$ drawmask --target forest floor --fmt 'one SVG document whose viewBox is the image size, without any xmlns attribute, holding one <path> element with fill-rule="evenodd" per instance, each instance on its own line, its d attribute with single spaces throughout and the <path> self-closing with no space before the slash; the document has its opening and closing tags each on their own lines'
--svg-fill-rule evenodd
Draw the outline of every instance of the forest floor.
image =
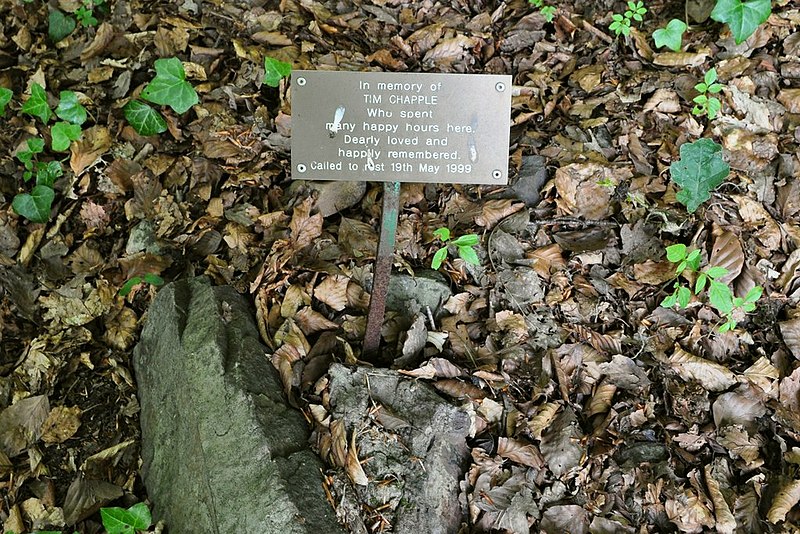
<svg viewBox="0 0 800 534">
<path fill-rule="evenodd" d="M 54 530 L 100 532 L 99 506 L 127 506 L 148 499 L 140 477 L 138 407 L 130 356 L 155 285 L 125 282 L 207 275 L 217 284 L 230 284 L 253 301 L 264 340 L 287 387 L 312 421 L 309 405 L 323 390 L 325 365 L 332 360 L 364 365 L 359 357 L 381 214 L 382 183 L 370 183 L 353 207 L 322 217 L 311 189 L 290 181 L 291 89 L 287 79 L 274 88 L 263 84 L 265 56 L 291 63 L 293 69 L 508 74 L 514 77 L 508 187 L 427 183 L 403 185 L 394 272 L 427 270 L 440 243 L 432 233 L 439 228 L 479 236 L 477 266 L 451 255 L 441 269 L 454 294 L 437 322 L 387 314 L 383 359 L 400 365 L 475 414 L 472 461 L 462 482 L 467 532 L 790 532 L 800 528 L 800 219 L 800 10 L 794 1 L 773 1 L 772 15 L 739 45 L 727 26 L 709 19 L 689 25 L 679 53 L 656 47 L 651 34 L 699 3 L 656 0 L 627 36 L 615 36 L 608 26 L 627 7 L 616 0 L 559 2 L 551 23 L 528 1 L 357 2 L 301 0 L 224 2 L 111 0 L 74 28 L 65 16 L 86 16 L 78 0 L 47 2 L 0 1 L 0 87 L 13 91 L 0 120 L 0 516 L 6 531 Z M 123 109 L 153 79 L 155 59 L 179 57 L 200 100 L 183 114 L 161 105 L 167 131 L 143 138 L 127 122 Z M 51 146 L 70 130 L 31 114 L 36 83 L 44 89 L 49 109 L 76 99 L 89 113 L 67 153 Z M 12 210 L 14 197 L 34 193 L 34 180 L 25 181 L 25 157 L 34 170 L 61 168 L 50 180 L 55 196 L 39 223 Z M 693 158 L 687 147 L 705 137 L 723 148 L 697 165 L 682 190 L 669 166 Z M 697 85 L 713 67 L 721 86 L 717 116 L 692 113 Z M 661 306 L 678 281 L 687 287 L 710 271 L 714 283 L 697 294 L 683 289 L 686 305 Z M 697 252 L 680 280 L 666 248 L 681 244 Z M 378 509 L 362 508 L 363 518 L 374 532 L 391 531 Z M 59 117 L 70 123 L 77 105 L 61 105 Z M 716 184 L 704 172 L 729 165 Z M 42 199 L 22 196 L 29 209 Z"/>
</svg>

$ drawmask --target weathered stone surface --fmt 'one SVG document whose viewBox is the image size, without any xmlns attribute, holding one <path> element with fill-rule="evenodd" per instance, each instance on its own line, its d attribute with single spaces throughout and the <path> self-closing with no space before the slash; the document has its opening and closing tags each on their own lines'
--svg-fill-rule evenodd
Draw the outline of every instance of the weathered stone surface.
<svg viewBox="0 0 800 534">
<path fill-rule="evenodd" d="M 382 508 L 382 514 L 392 519 L 394 533 L 446 534 L 458 532 L 463 516 L 458 500 L 459 483 L 468 462 L 469 450 L 466 441 L 470 427 L 469 416 L 437 395 L 430 386 L 420 381 L 405 378 L 392 370 L 348 367 L 335 363 L 330 369 L 330 395 L 333 418 L 344 420 L 348 433 L 356 430 L 356 441 L 360 458 L 370 458 L 363 466 L 370 481 L 366 487 L 357 486 L 360 499 L 371 506 L 389 505 Z M 367 413 L 372 413 L 376 420 L 384 423 L 376 425 L 367 419 Z"/>
<path fill-rule="evenodd" d="M 141 407 L 143 478 L 157 518 L 165 520 L 171 534 L 222 533 L 294 534 L 342 532 L 323 494 L 319 459 L 307 448 L 308 430 L 300 414 L 287 407 L 278 376 L 269 361 L 244 299 L 229 287 L 212 287 L 205 278 L 168 284 L 156 295 L 133 358 Z"/>
<path fill-rule="evenodd" d="M 415 316 L 420 311 L 424 312 L 428 306 L 436 317 L 441 308 L 452 295 L 449 285 L 443 275 L 435 271 L 421 270 L 414 276 L 401 273 L 395 273 L 391 276 L 388 288 L 386 306 L 388 310 L 399 312 L 411 317 Z"/>
</svg>

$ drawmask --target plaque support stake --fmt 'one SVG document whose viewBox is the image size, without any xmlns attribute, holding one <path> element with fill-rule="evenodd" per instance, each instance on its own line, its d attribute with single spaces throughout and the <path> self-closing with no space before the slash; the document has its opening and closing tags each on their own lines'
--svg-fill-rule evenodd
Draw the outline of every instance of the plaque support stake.
<svg viewBox="0 0 800 534">
<path fill-rule="evenodd" d="M 362 351 L 362 358 L 374 361 L 380 345 L 381 333 L 392 266 L 398 220 L 400 189 L 400 182 L 384 182 L 384 189 L 381 230 L 373 276 L 372 290 L 367 319 L 366 331 Z"/>
</svg>

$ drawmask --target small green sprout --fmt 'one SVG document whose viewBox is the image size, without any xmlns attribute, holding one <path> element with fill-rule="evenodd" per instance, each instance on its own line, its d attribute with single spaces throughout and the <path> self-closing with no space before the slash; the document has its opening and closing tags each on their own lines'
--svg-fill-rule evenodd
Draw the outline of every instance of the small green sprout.
<svg viewBox="0 0 800 534">
<path fill-rule="evenodd" d="M 438 270 L 448 256 L 448 246 L 453 245 L 457 247 L 459 256 L 467 262 L 476 265 L 480 264 L 477 254 L 473 247 L 479 243 L 479 238 L 477 234 L 467 234 L 451 241 L 451 233 L 448 228 L 444 227 L 438 229 L 433 232 L 435 236 L 445 243 L 434 255 L 431 265 L 431 269 Z"/>
<path fill-rule="evenodd" d="M 126 297 L 131 292 L 133 288 L 143 283 L 146 283 L 157 287 L 164 284 L 164 280 L 159 276 L 151 273 L 147 273 L 142 276 L 135 276 L 126 281 L 120 289 L 119 292 L 119 296 Z"/>
<path fill-rule="evenodd" d="M 530 4 L 539 9 L 540 13 L 544 16 L 547 22 L 552 22 L 553 19 L 557 10 L 555 6 L 549 6 L 544 4 L 543 0 L 528 0 Z"/>
<path fill-rule="evenodd" d="M 674 284 L 674 292 L 661 301 L 661 307 L 670 308 L 676 304 L 681 308 L 687 307 L 693 293 L 698 296 L 708 287 L 708 297 L 710 305 L 714 308 L 725 318 L 725 322 L 717 330 L 722 333 L 735 329 L 737 325 L 736 314 L 755 311 L 756 303 L 763 293 L 763 288 L 755 285 L 743 298 L 734 296 L 730 287 L 719 279 L 728 274 L 728 270 L 720 266 L 711 266 L 700 272 L 700 250 L 696 249 L 690 252 L 684 244 L 675 244 L 666 248 L 667 258 L 670 262 L 678 264 L 675 274 L 679 278 L 685 270 L 698 274 L 693 289 L 689 287 L 681 285 L 677 278 Z"/>
<path fill-rule="evenodd" d="M 636 1 L 628 0 L 627 5 L 628 9 L 622 14 L 613 14 L 611 23 L 609 29 L 614 32 L 616 36 L 623 35 L 627 37 L 630 33 L 632 21 L 643 22 L 643 16 L 648 10 L 644 7 L 644 3 L 640 0 Z"/>
<path fill-rule="evenodd" d="M 715 68 L 712 68 L 704 74 L 704 81 L 695 85 L 695 88 L 700 94 L 693 99 L 696 104 L 692 110 L 692 114 L 698 116 L 706 114 L 710 120 L 714 119 L 721 108 L 721 103 L 719 99 L 713 96 L 708 96 L 720 93 L 722 86 L 717 80 L 717 74 Z"/>
</svg>

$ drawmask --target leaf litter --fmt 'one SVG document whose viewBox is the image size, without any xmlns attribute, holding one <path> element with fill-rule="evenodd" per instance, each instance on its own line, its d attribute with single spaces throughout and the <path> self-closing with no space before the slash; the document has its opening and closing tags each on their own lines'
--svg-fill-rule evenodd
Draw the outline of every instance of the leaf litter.
<svg viewBox="0 0 800 534">
<path fill-rule="evenodd" d="M 444 397 L 473 409 L 472 461 L 461 480 L 468 532 L 632 532 L 637 530 L 780 532 L 800 525 L 796 465 L 800 463 L 800 198 L 797 124 L 798 12 L 784 1 L 752 41 L 738 45 L 709 25 L 684 52 L 654 54 L 644 34 L 664 25 L 650 16 L 629 41 L 613 41 L 602 31 L 611 11 L 588 2 L 561 3 L 553 26 L 523 1 L 492 9 L 478 4 L 326 4 L 290 1 L 254 7 L 244 1 L 199 6 L 190 1 L 170 7 L 120 0 L 95 30 L 75 29 L 53 46 L 47 32 L 46 5 L 0 6 L 1 86 L 14 89 L 0 128 L 1 145 L 14 148 L 47 129 L 19 112 L 21 87 L 70 88 L 90 114 L 81 138 L 70 145 L 69 167 L 58 183 L 48 223 L 28 224 L 9 209 L 22 177 L 9 147 L 0 162 L 0 422 L 0 517 L 6 530 L 73 526 L 82 532 L 98 528 L 98 509 L 121 497 L 147 499 L 138 477 L 138 405 L 129 364 L 141 316 L 157 289 L 143 284 L 123 298 L 117 292 L 129 278 L 152 273 L 170 280 L 192 271 L 253 296 L 261 332 L 289 396 L 313 419 L 330 476 L 368 488 L 380 482 L 367 478 L 354 429 L 327 418 L 325 370 L 332 360 L 359 365 L 380 215 L 380 184 L 303 184 L 288 180 L 292 90 L 280 81 L 274 89 L 262 85 L 265 57 L 312 69 L 513 73 L 511 183 L 507 189 L 419 184 L 404 189 L 395 265 L 400 271 L 423 272 L 437 248 L 432 231 L 447 226 L 455 235 L 480 234 L 478 269 L 455 257 L 442 268 L 454 295 L 438 308 L 388 316 L 383 332 L 387 361 L 402 362 L 401 373 L 433 384 Z M 698 248 L 707 264 L 724 267 L 737 297 L 760 284 L 767 297 L 725 337 L 713 331 L 719 317 L 700 299 L 682 311 L 659 308 L 673 274 L 663 249 L 678 242 Z M 182 67 L 170 61 L 164 90 L 184 91 L 188 81 L 199 93 L 152 127 L 144 138 L 127 125 L 122 107 L 139 95 L 159 59 L 178 56 Z M 701 136 L 718 140 L 731 173 L 721 185 L 689 178 L 692 194 L 684 196 L 667 175 L 688 142 Z M 722 113 L 709 124 L 690 115 L 691 88 L 711 64 L 711 47 L 726 51 L 715 67 L 725 84 Z M 543 158 L 544 178 L 528 181 L 537 191 L 514 189 L 531 172 L 529 157 Z M 388 433 L 408 424 L 383 409 L 372 415 Z M 360 508 L 370 532 L 389 531 L 379 512 Z M 334 493 L 334 505 L 353 511 L 354 493 Z M 689 216 L 680 201 L 698 210 Z"/>
</svg>

